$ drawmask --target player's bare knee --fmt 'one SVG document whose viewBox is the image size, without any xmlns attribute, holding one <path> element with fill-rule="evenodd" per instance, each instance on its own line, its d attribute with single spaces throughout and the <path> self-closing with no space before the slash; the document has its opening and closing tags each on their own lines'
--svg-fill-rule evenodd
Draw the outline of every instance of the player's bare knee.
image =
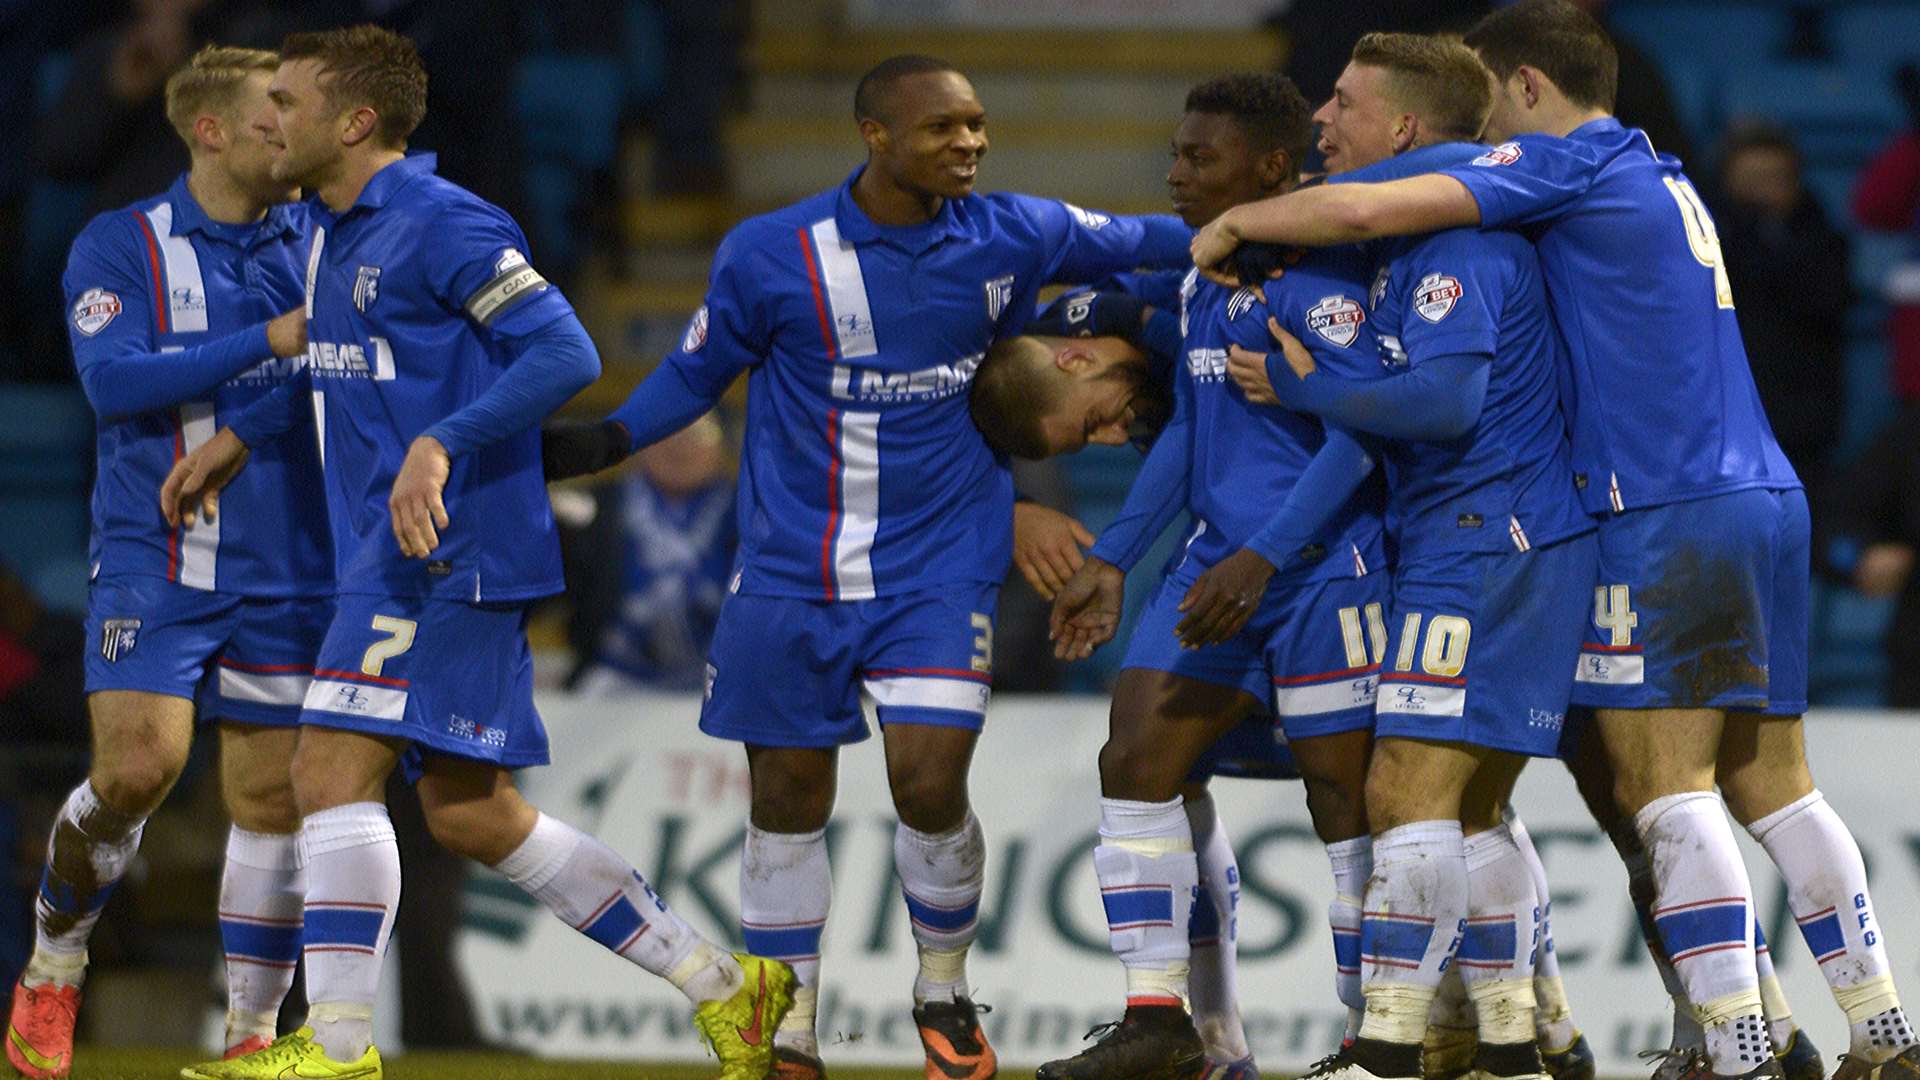
<svg viewBox="0 0 1920 1080">
<path fill-rule="evenodd" d="M 1321 777 L 1303 778 L 1308 810 L 1317 836 L 1324 843 L 1335 843 L 1368 834 L 1368 816 L 1365 801 L 1364 777 L 1344 782 Z"/>
<path fill-rule="evenodd" d="M 1102 793 L 1104 797 L 1147 802 L 1165 802 L 1177 794 L 1186 770 L 1171 770 L 1168 765 L 1169 755 L 1114 735 L 1102 748 L 1099 759 Z"/>
<path fill-rule="evenodd" d="M 234 825 L 251 832 L 283 834 L 296 831 L 299 827 L 300 815 L 290 776 L 276 777 L 224 778 L 223 783 L 223 802 Z"/>
<path fill-rule="evenodd" d="M 890 780 L 896 813 L 902 823 L 915 830 L 930 833 L 945 833 L 964 823 L 969 806 L 965 775 L 951 775 L 942 770 L 922 766 L 900 770 L 890 770 Z"/>
<path fill-rule="evenodd" d="M 108 758 L 97 758 L 90 772 L 90 780 L 97 795 L 108 807 L 133 817 L 146 817 L 157 808 L 171 789 L 185 765 L 185 755 L 163 745 L 119 752 Z"/>
</svg>

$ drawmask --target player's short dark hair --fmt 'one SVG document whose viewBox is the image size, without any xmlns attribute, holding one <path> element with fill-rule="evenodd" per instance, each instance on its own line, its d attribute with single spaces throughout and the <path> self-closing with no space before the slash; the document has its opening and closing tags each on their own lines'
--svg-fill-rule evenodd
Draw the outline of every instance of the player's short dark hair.
<svg viewBox="0 0 1920 1080">
<path fill-rule="evenodd" d="M 1276 73 L 1235 73 L 1211 79 L 1191 88 L 1185 100 L 1185 112 L 1230 116 L 1253 143 L 1263 150 L 1281 149 L 1287 153 L 1292 174 L 1296 174 L 1311 142 L 1313 109 L 1290 78 Z"/>
<path fill-rule="evenodd" d="M 1491 110 L 1491 91 L 1485 67 L 1471 50 L 1456 39 L 1435 35 L 1375 32 L 1360 37 L 1351 54 L 1351 62 L 1387 71 L 1387 92 L 1399 106 L 1417 115 L 1440 134 L 1457 140 L 1477 140 Z"/>
<path fill-rule="evenodd" d="M 1001 453 L 1034 460 L 1045 459 L 1050 452 L 1041 427 L 1041 418 L 1059 403 L 1065 387 L 1050 364 L 1041 362 L 1046 350 L 1040 338 L 1024 336 L 998 338 L 991 346 L 975 374 L 969 402 L 970 416 L 990 447 Z"/>
<path fill-rule="evenodd" d="M 415 45 L 406 37 L 369 23 L 331 30 L 290 34 L 280 48 L 281 61 L 314 60 L 322 67 L 321 87 L 331 103 L 342 109 L 368 107 L 377 115 L 376 134 L 386 145 L 402 146 L 425 116 L 427 99 L 427 75 Z"/>
<path fill-rule="evenodd" d="M 1577 106 L 1610 110 L 1614 107 L 1618 81 L 1618 53 L 1608 34 L 1590 14 L 1566 0 L 1522 0 L 1516 5 L 1488 13 L 1463 38 L 1498 79 L 1506 81 L 1522 64 L 1540 70 Z"/>
<path fill-rule="evenodd" d="M 872 119 L 884 124 L 892 120 L 888 106 L 889 91 L 901 79 L 915 75 L 959 71 L 951 64 L 938 58 L 922 54 L 901 54 L 884 59 L 865 73 L 856 85 L 854 100 L 854 113 L 856 121 Z"/>
</svg>

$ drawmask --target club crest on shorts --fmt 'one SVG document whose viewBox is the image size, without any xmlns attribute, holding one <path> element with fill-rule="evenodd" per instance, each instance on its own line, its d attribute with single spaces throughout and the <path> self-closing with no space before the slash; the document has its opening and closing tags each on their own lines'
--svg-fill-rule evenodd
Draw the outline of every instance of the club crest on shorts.
<svg viewBox="0 0 1920 1080">
<path fill-rule="evenodd" d="M 1366 313 L 1355 300 L 1342 294 L 1321 298 L 1307 313 L 1307 326 L 1315 333 L 1336 346 L 1349 347 L 1355 342 L 1360 325 L 1366 321 Z"/>
<path fill-rule="evenodd" d="M 356 308 L 365 314 L 377 299 L 378 293 L 378 282 L 382 269 L 377 266 L 360 265 L 358 269 L 353 289 L 352 298 Z"/>
<path fill-rule="evenodd" d="M 74 326 L 82 335 L 90 337 L 96 335 L 110 323 L 122 310 L 121 301 L 115 293 L 99 288 L 93 288 L 87 290 L 78 297 L 71 310 L 71 318 Z"/>
<path fill-rule="evenodd" d="M 124 656 L 131 653 L 137 644 L 137 634 L 143 622 L 137 618 L 114 618 L 103 621 L 100 645 L 100 654 L 107 662 L 116 662 Z"/>
<path fill-rule="evenodd" d="M 682 351 L 690 353 L 697 351 L 704 345 L 707 339 L 709 326 L 709 308 L 703 304 L 694 314 L 687 328 L 681 344 Z"/>
<path fill-rule="evenodd" d="M 1420 317 L 1431 323 L 1439 323 L 1449 314 L 1463 294 L 1463 288 L 1457 279 L 1449 275 L 1434 273 L 1423 277 L 1416 287 L 1414 297 L 1414 307 Z"/>
<path fill-rule="evenodd" d="M 1015 276 L 1010 273 L 989 280 L 984 283 L 986 306 L 990 321 L 997 322 L 1012 299 Z"/>
</svg>

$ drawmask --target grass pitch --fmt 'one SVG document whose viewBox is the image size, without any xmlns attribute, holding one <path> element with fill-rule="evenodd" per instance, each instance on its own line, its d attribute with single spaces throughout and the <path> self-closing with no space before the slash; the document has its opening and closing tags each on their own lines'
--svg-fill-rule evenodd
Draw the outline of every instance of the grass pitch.
<svg viewBox="0 0 1920 1080">
<path fill-rule="evenodd" d="M 717 1073 L 717 1064 L 659 1065 L 556 1060 L 490 1053 L 415 1053 L 387 1059 L 384 1073 L 393 1080 L 711 1080 Z M 183 1065 L 208 1060 L 205 1052 L 192 1049 L 101 1047 L 79 1047 L 70 1080 L 172 1080 Z M 835 1066 L 830 1073 L 834 1080 L 923 1080 L 920 1069 L 866 1069 Z M 13 1072 L 0 1061 L 0 1075 L 11 1077 Z"/>
</svg>

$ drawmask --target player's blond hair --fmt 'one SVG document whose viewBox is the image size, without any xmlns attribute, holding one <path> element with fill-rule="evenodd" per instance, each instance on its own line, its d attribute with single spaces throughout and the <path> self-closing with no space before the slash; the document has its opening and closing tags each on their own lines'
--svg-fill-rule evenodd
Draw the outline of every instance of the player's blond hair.
<svg viewBox="0 0 1920 1080">
<path fill-rule="evenodd" d="M 1350 57 L 1353 63 L 1384 69 L 1388 74 L 1387 91 L 1397 105 L 1418 116 L 1439 135 L 1458 140 L 1477 140 L 1492 108 L 1490 75 L 1474 51 L 1457 39 L 1435 35 L 1375 32 L 1364 35 L 1356 44 Z"/>
<path fill-rule="evenodd" d="M 195 144 L 193 129 L 199 117 L 213 113 L 232 119 L 231 111 L 238 90 L 254 72 L 272 73 L 279 64 L 279 55 L 273 51 L 227 46 L 209 45 L 196 52 L 184 66 L 170 76 L 165 87 L 165 109 L 168 120 L 191 151 Z"/>
</svg>

